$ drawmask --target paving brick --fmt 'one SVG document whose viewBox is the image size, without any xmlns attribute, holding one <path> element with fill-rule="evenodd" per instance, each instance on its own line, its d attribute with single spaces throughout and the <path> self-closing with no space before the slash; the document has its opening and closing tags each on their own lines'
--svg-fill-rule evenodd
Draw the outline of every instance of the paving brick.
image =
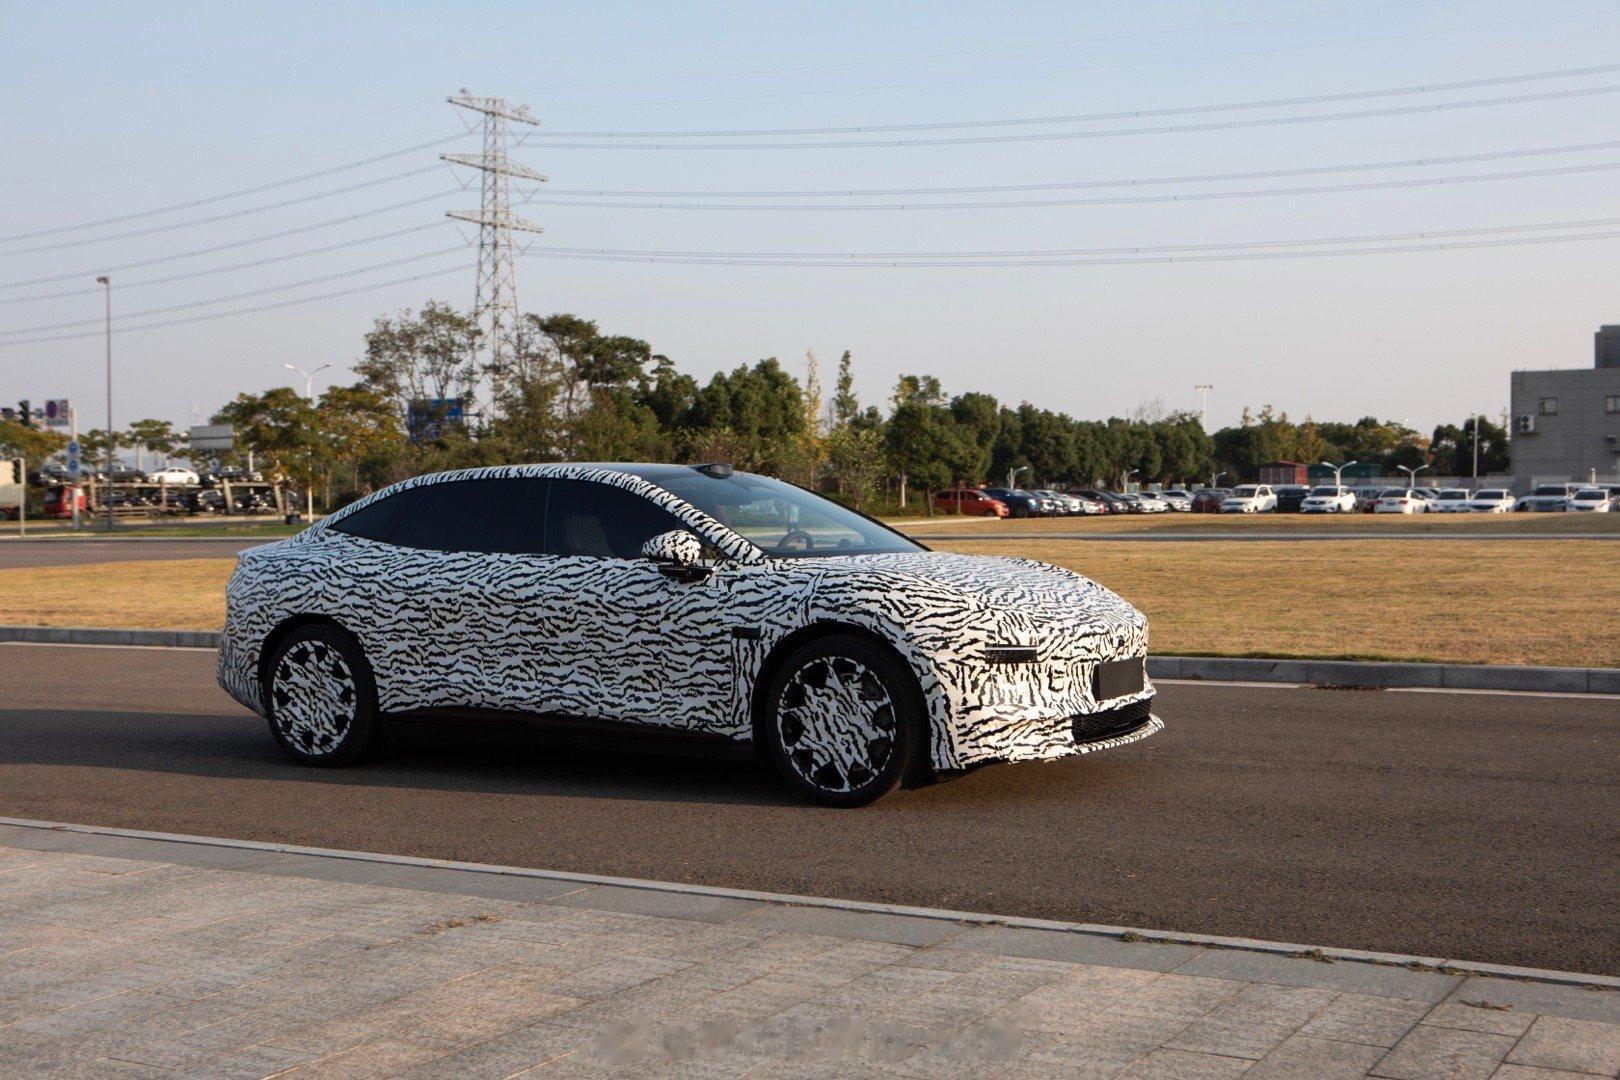
<svg viewBox="0 0 1620 1080">
<path fill-rule="evenodd" d="M 1397 967 L 1351 962 L 1319 962 L 1275 954 L 1231 950 L 1211 949 L 1175 969 L 1179 973 L 1328 989 L 1435 1003 L 1443 1000 L 1462 981 L 1458 977 Z"/>
<path fill-rule="evenodd" d="M 1223 1080 L 1242 1075 L 1252 1065 L 1251 1061 L 1213 1055 L 1166 1049 L 1152 1052 L 1121 1075 L 1124 1080 Z"/>
<path fill-rule="evenodd" d="M 1620 1023 L 1620 992 L 1609 990 L 1595 990 L 1576 986 L 1491 978 L 1469 978 L 1447 997 L 1448 1002 L 1488 1001 L 1492 1003 L 1510 1005 L 1515 1012 L 1548 1014 L 1568 1018 L 1614 1023 Z"/>
<path fill-rule="evenodd" d="M 1383 1055 L 1383 1049 L 1377 1046 L 1296 1035 L 1284 1040 L 1244 1074 L 1246 1080 L 1295 1080 L 1306 1077 L 1316 1080 L 1359 1080 Z"/>
<path fill-rule="evenodd" d="M 1249 987 L 1178 1034 L 1166 1044 L 1169 1048 L 1253 1059 L 1262 1058 L 1312 1019 L 1334 999 L 1334 992 L 1320 989 L 1258 985 Z"/>
<path fill-rule="evenodd" d="M 1598 1074 L 1608 1076 L 1620 1074 L 1620 1025 L 1545 1016 L 1536 1020 L 1506 1059 L 1515 1064 Z"/>
<path fill-rule="evenodd" d="M 1482 1080 L 1491 1076 L 1516 1042 L 1512 1037 L 1437 1027 L 1419 1024 L 1375 1066 L 1370 1075 L 1398 1080 L 1430 1080 L 1435 1077 L 1450 1080 Z"/>
<path fill-rule="evenodd" d="M 1385 1048 L 1393 1047 L 1414 1026 L 1431 1012 L 1428 1003 L 1348 993 L 1344 993 L 1335 998 L 1299 1031 L 1302 1036 L 1359 1043 Z"/>
<path fill-rule="evenodd" d="M 759 901 L 701 894 L 608 886 L 594 886 L 565 892 L 552 901 L 560 905 L 580 907 L 669 918 L 713 922 L 721 922 L 767 906 Z"/>
<path fill-rule="evenodd" d="M 741 918 L 739 922 L 745 925 L 919 946 L 934 946 L 961 933 L 964 927 L 945 920 L 922 919 L 904 916 L 816 907 L 772 904 L 764 905 Z"/>
<path fill-rule="evenodd" d="M 950 941 L 950 947 L 1008 955 L 1032 957 L 1160 971 L 1169 971 L 1191 960 L 1204 950 L 1196 946 L 1129 942 L 1106 936 L 1003 926 L 979 926 L 966 931 Z"/>
<path fill-rule="evenodd" d="M 1491 1007 L 1446 1002 L 1436 1006 L 1425 1016 L 1423 1022 L 1429 1025 L 1518 1037 L 1526 1032 L 1535 1018 L 1534 1014 L 1519 1012 L 1507 1006 Z"/>
</svg>

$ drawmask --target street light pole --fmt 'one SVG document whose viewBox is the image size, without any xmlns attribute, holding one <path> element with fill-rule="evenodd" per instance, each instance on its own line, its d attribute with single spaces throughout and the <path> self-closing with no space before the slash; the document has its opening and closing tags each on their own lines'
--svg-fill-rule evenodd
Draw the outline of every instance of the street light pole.
<svg viewBox="0 0 1620 1080">
<path fill-rule="evenodd" d="M 97 276 L 96 281 L 104 286 L 105 297 L 106 379 L 107 413 L 106 431 L 107 445 L 107 482 L 104 499 L 107 516 L 107 528 L 110 533 L 114 527 L 114 508 L 112 502 L 114 487 L 115 450 L 116 444 L 113 423 L 113 375 L 110 276 Z"/>
<path fill-rule="evenodd" d="M 1475 482 L 1474 486 L 1477 490 L 1477 482 L 1479 474 L 1479 426 L 1480 414 L 1476 412 L 1473 418 L 1474 423 L 1473 454 L 1473 478 Z"/>
<path fill-rule="evenodd" d="M 313 393 L 313 379 L 316 374 L 333 366 L 329 363 L 307 372 L 291 364 L 284 363 L 284 367 L 304 376 L 306 380 L 306 397 L 313 409 L 315 401 Z M 306 521 L 313 523 L 313 472 L 314 460 L 313 431 L 312 434 L 309 461 L 309 474 L 306 485 Z"/>
<path fill-rule="evenodd" d="M 1201 410 L 1201 425 L 1207 432 L 1207 402 L 1208 392 L 1214 388 L 1212 384 L 1195 384 L 1195 391 L 1201 393 L 1202 397 Z"/>
<path fill-rule="evenodd" d="M 1409 476 L 1409 488 L 1415 487 L 1415 478 L 1417 473 L 1429 469 L 1429 465 L 1421 465 L 1415 468 L 1402 465 L 1396 465 L 1398 469 L 1408 472 Z"/>
<path fill-rule="evenodd" d="M 1022 467 L 1009 468 L 1007 485 L 1008 489 L 1016 489 L 1016 478 L 1019 473 L 1029 470 L 1030 466 L 1020 466 Z"/>
</svg>

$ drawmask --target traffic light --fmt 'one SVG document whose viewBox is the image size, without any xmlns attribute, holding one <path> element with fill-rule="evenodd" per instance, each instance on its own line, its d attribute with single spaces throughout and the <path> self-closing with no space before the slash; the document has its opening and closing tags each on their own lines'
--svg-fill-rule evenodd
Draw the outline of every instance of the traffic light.
<svg viewBox="0 0 1620 1080">
<path fill-rule="evenodd" d="M 33 423 L 29 399 L 23 399 L 18 402 L 20 414 L 19 420 L 25 426 L 32 427 Z"/>
</svg>

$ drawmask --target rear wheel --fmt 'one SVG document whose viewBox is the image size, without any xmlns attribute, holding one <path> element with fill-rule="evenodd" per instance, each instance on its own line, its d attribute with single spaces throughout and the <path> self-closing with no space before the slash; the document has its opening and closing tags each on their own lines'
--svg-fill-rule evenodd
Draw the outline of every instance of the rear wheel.
<svg viewBox="0 0 1620 1080">
<path fill-rule="evenodd" d="M 264 698 L 271 732 L 282 749 L 296 762 L 310 766 L 333 767 L 358 763 L 375 754 L 384 741 L 377 713 L 374 677 L 361 649 L 350 635 L 330 625 L 313 625 L 296 630 L 277 646 L 266 669 Z"/>
<path fill-rule="evenodd" d="M 790 785 L 813 800 L 832 807 L 863 806 L 895 790 L 911 770 L 922 750 L 922 705 L 914 685 L 891 654 L 856 636 L 837 635 L 810 642 L 790 655 L 767 690 L 764 738 L 772 761 Z"/>
</svg>

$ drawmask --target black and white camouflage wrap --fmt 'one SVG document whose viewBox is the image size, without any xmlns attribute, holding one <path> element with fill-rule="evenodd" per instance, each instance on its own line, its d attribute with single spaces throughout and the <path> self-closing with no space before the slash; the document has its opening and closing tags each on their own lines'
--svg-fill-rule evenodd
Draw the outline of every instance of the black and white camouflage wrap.
<svg viewBox="0 0 1620 1080">
<path fill-rule="evenodd" d="M 219 683 L 237 700 L 262 715 L 261 665 L 264 643 L 289 620 L 314 617 L 333 621 L 357 638 L 375 675 L 379 710 L 388 714 L 450 706 L 544 713 L 648 724 L 748 741 L 753 737 L 754 687 L 767 660 L 788 636 L 812 627 L 859 628 L 889 644 L 916 676 L 927 714 L 931 763 L 942 771 L 988 762 L 1051 759 L 1135 741 L 1163 727 L 1157 717 L 1121 737 L 1076 745 L 1071 728 L 1075 717 L 1151 699 L 1154 689 L 1100 703 L 1092 694 L 1092 670 L 1101 661 L 1146 656 L 1148 627 L 1140 612 L 1111 591 L 1075 573 L 1032 560 L 927 552 L 776 559 L 664 488 L 609 466 L 551 464 L 466 470 L 414 478 L 354 504 L 354 509 L 406 487 L 460 479 L 545 476 L 598 482 L 626 489 L 659 504 L 722 556 L 703 580 L 678 581 L 653 560 L 439 552 L 382 544 L 329 528 L 346 510 L 284 541 L 244 552 L 227 588 L 227 620 L 218 662 Z M 990 646 L 1035 646 L 1035 663 L 991 664 L 984 654 Z"/>
</svg>

